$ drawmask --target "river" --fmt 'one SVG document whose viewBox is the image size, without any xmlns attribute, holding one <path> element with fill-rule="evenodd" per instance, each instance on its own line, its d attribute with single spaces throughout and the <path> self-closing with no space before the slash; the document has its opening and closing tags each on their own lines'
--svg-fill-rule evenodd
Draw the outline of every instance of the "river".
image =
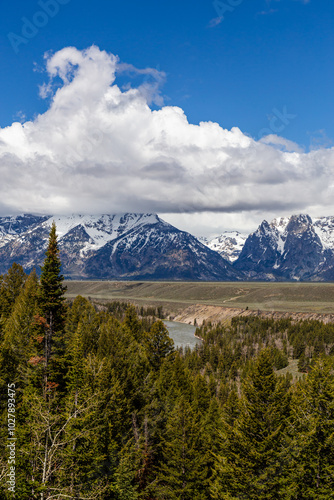
<svg viewBox="0 0 334 500">
<path fill-rule="evenodd" d="M 195 326 L 183 323 L 171 321 L 163 320 L 163 321 L 167 328 L 170 336 L 174 340 L 175 347 L 179 347 L 183 346 L 184 347 L 189 346 L 192 350 L 196 344 L 203 342 L 194 336 L 196 330 Z"/>
</svg>

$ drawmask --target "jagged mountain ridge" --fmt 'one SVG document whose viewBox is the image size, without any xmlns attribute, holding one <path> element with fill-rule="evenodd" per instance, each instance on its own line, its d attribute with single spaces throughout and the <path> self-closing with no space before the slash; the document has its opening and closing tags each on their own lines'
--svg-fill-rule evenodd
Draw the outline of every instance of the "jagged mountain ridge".
<svg viewBox="0 0 334 500">
<path fill-rule="evenodd" d="M 334 217 L 311 217 L 303 214 L 277 218 L 270 223 L 263 221 L 258 228 L 246 238 L 238 232 L 226 232 L 210 241 L 202 239 L 202 243 L 188 233 L 181 231 L 164 221 L 155 214 L 125 214 L 96 216 L 78 215 L 56 217 L 48 216 L 27 215 L 0 218 L 0 273 L 6 272 L 13 262 L 20 263 L 27 271 L 42 264 L 52 221 L 56 222 L 64 274 L 69 278 L 85 279 L 176 280 L 206 280 L 220 281 L 241 279 L 250 280 L 298 280 L 325 281 L 334 279 Z"/>
<path fill-rule="evenodd" d="M 4 245 L 10 241 L 15 240 L 19 236 L 30 228 L 47 220 L 49 216 L 36 216 L 27 214 L 29 215 L 20 215 L 16 216 L 0 217 L 0 247 Z"/>
<path fill-rule="evenodd" d="M 240 278 L 240 273 L 234 270 L 231 265 L 218 254 L 208 248 L 191 235 L 178 229 L 164 221 L 155 214 L 119 214 L 98 216 L 78 215 L 56 217 L 24 215 L 0 218 L 0 273 L 6 272 L 13 262 L 19 263 L 28 271 L 34 267 L 39 268 L 43 261 L 52 220 L 56 223 L 64 275 L 69 278 L 86 279 L 118 279 L 225 280 L 234 280 Z"/>
<path fill-rule="evenodd" d="M 319 217 L 312 219 L 309 215 L 302 214 L 274 219 L 270 224 L 264 220 L 260 225 L 257 230 L 249 235 L 238 258 L 234 264 L 236 269 L 245 274 L 247 279 L 280 280 L 307 280 L 318 281 L 330 280 L 334 278 L 334 217 Z"/>
</svg>

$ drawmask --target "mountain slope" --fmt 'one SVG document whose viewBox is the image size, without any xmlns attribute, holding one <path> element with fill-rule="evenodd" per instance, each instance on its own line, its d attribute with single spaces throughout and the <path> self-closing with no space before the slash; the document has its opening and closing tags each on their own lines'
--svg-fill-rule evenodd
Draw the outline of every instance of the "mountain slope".
<svg viewBox="0 0 334 500">
<path fill-rule="evenodd" d="M 324 217 L 312 218 L 303 214 L 274 219 L 271 223 L 263 221 L 255 232 L 251 233 L 246 239 L 237 232 L 226 232 L 210 241 L 201 242 L 193 236 L 170 225 L 154 214 L 127 214 L 84 216 L 77 215 L 56 217 L 27 215 L 0 218 L 0 273 L 5 273 L 14 262 L 19 263 L 28 271 L 35 267 L 39 272 L 39 267 L 43 262 L 52 220 L 56 223 L 64 275 L 71 279 L 190 280 L 224 281 L 229 280 L 304 280 L 319 281 L 334 280 L 334 217 Z"/>
<path fill-rule="evenodd" d="M 40 218 L 28 215 L 11 218 L 11 227 L 6 218 L 0 218 L 0 228 L 4 228 L 0 236 L 0 272 L 5 272 L 14 261 L 21 264 L 25 269 L 29 270 L 42 264 L 52 221 L 56 223 L 64 275 L 71 278 L 96 279 L 123 279 L 232 280 L 238 279 L 241 275 L 218 254 L 199 242 L 195 237 L 172 226 L 153 214 L 120 214 L 116 215 L 44 217 Z M 13 234 L 13 227 L 21 227 Z"/>
<path fill-rule="evenodd" d="M 238 270 L 246 274 L 249 279 L 284 280 L 324 280 L 333 266 L 334 232 L 334 218 L 318 218 L 313 221 L 308 215 L 299 214 L 289 217 L 275 219 L 270 223 L 263 221 L 257 230 L 248 237 L 238 259 L 233 266 Z"/>
</svg>

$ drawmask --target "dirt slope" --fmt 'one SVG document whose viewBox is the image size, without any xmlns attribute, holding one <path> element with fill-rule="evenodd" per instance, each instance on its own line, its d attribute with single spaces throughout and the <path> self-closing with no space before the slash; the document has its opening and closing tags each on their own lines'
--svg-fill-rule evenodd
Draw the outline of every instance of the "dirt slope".
<svg viewBox="0 0 334 500">
<path fill-rule="evenodd" d="M 292 318 L 296 320 L 306 319 L 319 320 L 328 323 L 334 322 L 334 314 L 308 313 L 298 313 L 271 311 L 255 311 L 238 308 L 231 308 L 198 304 L 194 304 L 186 308 L 179 314 L 173 318 L 176 321 L 190 324 L 194 324 L 195 320 L 199 327 L 203 322 L 203 320 L 212 322 L 213 323 L 229 321 L 236 316 L 260 316 L 264 318 L 273 318 L 277 319 L 284 318 Z"/>
</svg>

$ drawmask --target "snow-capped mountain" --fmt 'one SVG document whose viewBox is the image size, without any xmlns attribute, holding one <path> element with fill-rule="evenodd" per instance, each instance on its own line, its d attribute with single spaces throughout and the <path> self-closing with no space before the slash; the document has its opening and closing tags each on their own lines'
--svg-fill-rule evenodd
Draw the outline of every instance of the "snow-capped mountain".
<svg viewBox="0 0 334 500">
<path fill-rule="evenodd" d="M 25 232 L 30 228 L 48 219 L 47 216 L 20 215 L 16 216 L 2 217 L 0 219 L 0 247 L 4 245 L 10 241 L 14 240 L 20 235 Z"/>
<path fill-rule="evenodd" d="M 219 236 L 209 239 L 203 237 L 197 238 L 212 250 L 217 252 L 225 259 L 232 263 L 237 260 L 241 252 L 247 238 L 247 235 L 243 235 L 237 231 L 226 231 Z"/>
<path fill-rule="evenodd" d="M 187 232 L 181 231 L 164 221 L 155 214 L 126 214 L 91 216 L 86 215 L 58 216 L 46 216 L 24 215 L 0 218 L 0 274 L 5 273 L 14 262 L 19 263 L 28 271 L 35 267 L 38 272 L 44 259 L 51 223 L 56 223 L 64 275 L 69 278 L 87 279 L 172 280 L 304 280 L 322 281 L 334 280 L 334 217 L 311 217 L 303 214 L 277 218 L 270 223 L 264 220 L 257 229 L 246 238 L 238 232 L 227 232 L 211 240 L 199 240 Z"/>
<path fill-rule="evenodd" d="M 326 217 L 313 218 L 314 229 L 320 240 L 322 244 L 324 249 L 328 248 L 334 251 L 334 217 Z"/>
<path fill-rule="evenodd" d="M 270 223 L 263 221 L 256 231 L 248 237 L 234 267 L 245 274 L 249 279 L 290 280 L 321 280 L 332 279 L 334 259 L 334 217 L 321 217 L 312 219 L 307 215 L 300 214 L 289 217 L 283 217 L 275 219 Z"/>
<path fill-rule="evenodd" d="M 16 217 L 0 217 L 0 273 L 6 272 L 13 262 L 19 263 L 27 270 L 38 268 L 43 262 L 51 225 L 54 220 L 56 224 L 64 276 L 73 278 L 102 279 L 146 279 L 233 280 L 238 279 L 239 273 L 218 254 L 199 242 L 195 237 L 174 227 L 164 221 L 155 214 L 128 214 L 92 216 L 85 215 L 59 216 L 41 216 L 23 215 Z"/>
</svg>

